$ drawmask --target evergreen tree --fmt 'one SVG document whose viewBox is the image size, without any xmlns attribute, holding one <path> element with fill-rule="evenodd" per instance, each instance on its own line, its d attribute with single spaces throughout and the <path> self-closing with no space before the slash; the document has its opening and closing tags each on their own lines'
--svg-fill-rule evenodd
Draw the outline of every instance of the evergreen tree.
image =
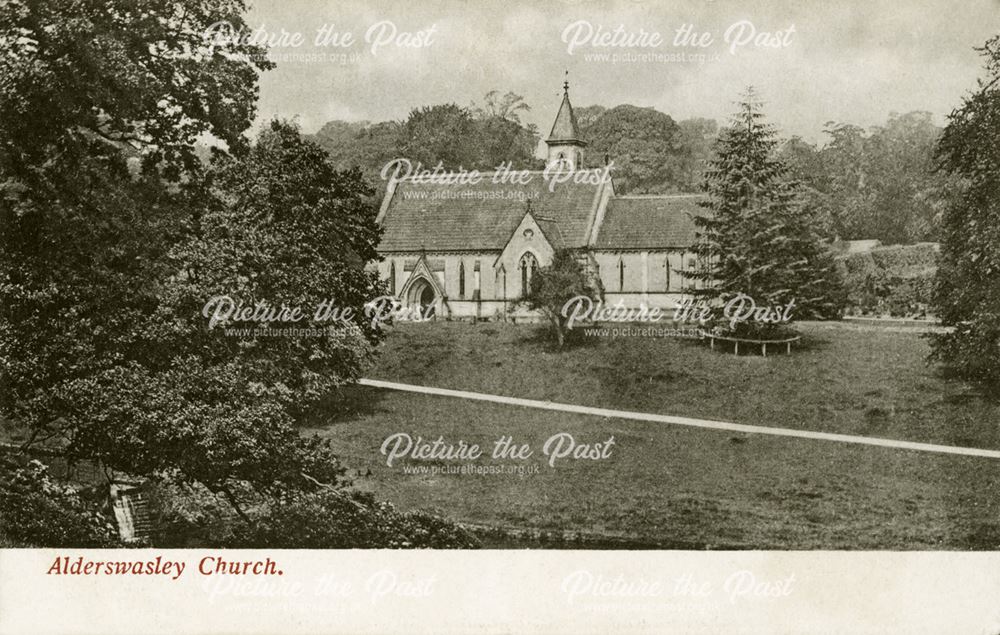
<svg viewBox="0 0 1000 635">
<path fill-rule="evenodd" d="M 703 187 L 709 198 L 702 204 L 708 213 L 695 218 L 700 237 L 694 248 L 698 263 L 695 269 L 682 272 L 686 277 L 702 281 L 705 286 L 695 292 L 711 300 L 725 302 L 742 293 L 753 298 L 757 305 L 785 305 L 794 300 L 793 317 L 836 317 L 842 307 L 844 294 L 832 256 L 824 247 L 811 211 L 804 204 L 799 183 L 788 177 L 786 164 L 777 157 L 779 141 L 773 127 L 765 122 L 760 103 L 750 87 L 739 102 L 739 111 L 716 143 L 714 159 L 710 160 Z M 775 324 L 744 323 L 739 330 L 772 330 Z"/>
<path fill-rule="evenodd" d="M 964 377 L 983 381 L 1000 389 L 1000 146 L 997 142 L 1000 137 L 1000 34 L 988 40 L 981 50 L 988 75 L 950 116 L 938 148 L 943 167 L 965 181 L 964 191 L 947 210 L 944 217 L 941 263 L 937 273 L 936 309 L 944 325 L 954 327 L 952 332 L 932 336 L 933 357 L 949 365 Z"/>
</svg>

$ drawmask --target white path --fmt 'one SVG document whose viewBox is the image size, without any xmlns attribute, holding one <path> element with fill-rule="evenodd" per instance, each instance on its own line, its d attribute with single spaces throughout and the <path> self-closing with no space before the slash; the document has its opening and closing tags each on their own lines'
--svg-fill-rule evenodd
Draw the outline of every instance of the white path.
<svg viewBox="0 0 1000 635">
<path fill-rule="evenodd" d="M 1000 458 L 1000 450 L 995 450 L 932 444 L 890 439 L 751 425 L 640 412 L 618 410 L 511 397 L 474 392 L 447 389 L 369 379 L 360 379 L 359 384 L 379 388 L 424 394 L 459 398 L 547 410 L 605 417 L 679 425 L 709 429 L 755 434 L 761 434 L 875 446 L 918 451 L 992 458 Z"/>
</svg>

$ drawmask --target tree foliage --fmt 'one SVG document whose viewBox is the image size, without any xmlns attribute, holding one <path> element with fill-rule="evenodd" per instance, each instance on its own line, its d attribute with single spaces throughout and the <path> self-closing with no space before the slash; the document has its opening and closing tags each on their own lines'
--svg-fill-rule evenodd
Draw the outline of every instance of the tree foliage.
<svg viewBox="0 0 1000 635">
<path fill-rule="evenodd" d="M 325 489 L 312 493 L 298 493 L 270 504 L 260 512 L 254 523 L 246 528 L 240 528 L 231 546 L 249 548 L 290 548 L 313 549 L 348 548 L 476 548 L 479 544 L 478 540 L 461 527 L 436 515 L 424 512 L 400 512 L 391 503 L 377 501 L 369 495 L 358 493 L 344 493 Z"/>
<path fill-rule="evenodd" d="M 570 249 L 560 249 L 555 252 L 551 263 L 535 271 L 530 281 L 530 290 L 525 302 L 529 308 L 540 311 L 549 323 L 560 348 L 564 346 L 567 332 L 566 326 L 568 319 L 563 313 L 563 309 L 567 302 L 576 297 L 583 296 L 592 299 L 599 296 L 600 292 L 593 280 L 579 260 L 580 254 Z"/>
<path fill-rule="evenodd" d="M 878 316 L 889 315 L 894 317 L 915 318 L 925 318 L 932 302 L 935 276 L 937 270 L 938 254 L 931 243 L 915 245 L 899 245 L 877 248 L 869 252 L 849 254 L 841 259 L 850 307 L 857 312 Z"/>
<path fill-rule="evenodd" d="M 312 138 L 331 154 L 335 165 L 342 169 L 358 166 L 369 180 L 377 183 L 379 170 L 390 160 L 401 156 L 431 167 L 441 162 L 444 167 L 489 170 L 509 161 L 515 169 L 540 169 L 543 165 L 534 155 L 539 139 L 538 129 L 522 123 L 521 115 L 530 109 L 521 96 L 511 92 L 489 91 L 481 104 L 466 109 L 450 103 L 414 109 L 405 121 L 382 123 L 330 121 Z M 582 136 L 589 144 L 585 156 L 585 165 L 596 167 L 603 165 L 605 155 L 615 162 L 616 189 L 621 192 L 647 193 L 696 192 L 718 128 L 714 120 L 697 118 L 676 122 L 667 115 L 651 108 L 622 105 L 611 109 L 595 106 L 574 109 Z"/>
<path fill-rule="evenodd" d="M 215 361 L 235 359 L 252 374 L 246 378 L 254 383 L 273 382 L 301 407 L 339 385 L 355 379 L 371 358 L 371 348 L 382 338 L 360 308 L 383 291 L 376 272 L 365 267 L 379 258 L 376 249 L 381 232 L 375 221 L 377 210 L 370 198 L 371 192 L 358 171 L 335 171 L 323 149 L 302 139 L 294 126 L 274 120 L 248 151 L 236 157 L 220 156 L 207 175 L 206 205 L 191 222 L 192 232 L 169 253 L 173 269 L 185 274 L 173 277 L 165 291 L 172 325 L 194 316 L 194 322 L 177 344 Z M 327 330 L 323 337 L 272 337 L 267 334 L 238 337 L 236 342 L 218 337 L 215 329 L 206 331 L 203 309 L 206 299 L 225 295 L 250 307 L 258 302 L 302 308 L 305 319 L 292 325 L 299 329 Z M 316 320 L 314 310 L 324 302 L 353 311 L 348 321 Z"/>
<path fill-rule="evenodd" d="M 7 458 L 0 458 L 0 537 L 18 546 L 37 547 L 111 547 L 117 545 L 117 535 L 110 518 L 99 502 L 82 496 L 74 489 L 52 478 L 46 466 L 34 460 L 22 466 Z"/>
<path fill-rule="evenodd" d="M 602 113 L 590 123 L 581 127 L 581 135 L 588 143 L 589 164 L 601 165 L 605 156 L 614 161 L 614 175 L 617 188 L 624 192 L 652 192 L 673 181 L 671 159 L 679 150 L 679 128 L 671 117 L 652 108 L 641 108 L 629 105 L 620 105 Z"/>
<path fill-rule="evenodd" d="M 816 207 L 824 231 L 830 238 L 857 239 L 877 239 L 886 244 L 907 244 L 938 239 L 942 213 L 957 191 L 957 179 L 936 170 L 935 148 L 942 129 L 933 124 L 930 113 L 917 111 L 904 114 L 892 113 L 884 125 L 874 127 L 867 131 L 857 125 L 829 123 L 825 129 L 829 141 L 820 149 L 795 137 L 784 144 L 779 152 L 795 177 L 803 182 L 812 205 Z"/>
<path fill-rule="evenodd" d="M 139 4 L 126 0 L 97 1 L 55 0 L 44 2 L 10 0 L 0 11 L 0 119 L 3 123 L 3 159 L 5 169 L 17 171 L 49 160 L 53 148 L 82 143 L 88 137 L 128 146 L 142 157 L 146 168 L 162 168 L 171 179 L 197 166 L 192 143 L 200 135 L 209 133 L 233 147 L 238 146 L 255 113 L 258 71 L 272 67 L 259 47 L 235 37 L 218 42 L 204 36 L 211 25 L 227 21 L 236 32 L 243 27 L 244 0 L 154 0 Z"/>
<path fill-rule="evenodd" d="M 244 4 L 226 0 L 56 2 L 9 2 L 0 7 L 0 221 L 0 417 L 26 432 L 26 445 L 45 444 L 71 458 L 98 462 L 107 470 L 197 484 L 223 495 L 247 521 L 241 491 L 276 498 L 342 484 L 344 471 L 327 442 L 300 435 L 298 423 L 320 396 L 360 375 L 381 335 L 364 319 L 362 305 L 383 291 L 367 267 L 379 238 L 371 192 L 357 171 L 336 171 L 322 149 L 303 140 L 296 128 L 276 121 L 253 142 L 243 136 L 254 116 L 258 72 L 268 66 L 259 50 L 236 39 L 220 41 L 203 37 L 209 25 L 228 20 L 238 32 Z M 219 294 L 241 303 L 300 306 L 308 319 L 293 326 L 321 334 L 284 336 L 266 324 L 231 334 L 225 321 L 211 329 L 203 307 Z M 313 310 L 324 300 L 355 312 L 345 323 L 312 320 Z M 197 159 L 196 138 L 205 133 L 224 143 L 207 167 Z M 42 542 L 92 544 L 74 528 L 65 540 L 37 528 Z M 45 499 L 69 515 L 80 510 L 69 493 Z M 45 478 L 36 474 L 31 480 L 45 494 Z"/>
<path fill-rule="evenodd" d="M 507 120 L 520 124 L 520 113 L 530 111 L 530 107 L 521 95 L 508 91 L 502 95 L 496 90 L 490 90 L 484 97 L 482 106 L 473 105 L 472 110 L 475 116 L 480 119 L 490 119 L 494 118 Z"/>
<path fill-rule="evenodd" d="M 585 156 L 589 165 L 602 165 L 605 157 L 614 162 L 613 174 L 617 191 L 621 193 L 648 194 L 697 191 L 716 130 L 715 121 L 706 119 L 694 119 L 676 122 L 668 115 L 651 108 L 642 108 L 630 105 L 620 105 L 613 108 L 590 107 L 577 110 L 582 137 L 589 143 Z"/>
<path fill-rule="evenodd" d="M 380 184 L 379 172 L 388 161 L 402 157 L 431 169 L 440 162 L 445 169 L 454 170 L 459 168 L 492 171 L 503 163 L 511 163 L 514 169 L 530 169 L 541 167 L 533 155 L 539 136 L 534 126 L 521 124 L 520 114 L 531 109 L 520 95 L 510 92 L 489 91 L 481 104 L 466 108 L 451 103 L 413 108 L 405 121 L 376 123 L 331 121 L 324 125 L 312 139 L 330 153 L 335 166 L 341 169 L 358 167 L 371 183 Z"/>
<path fill-rule="evenodd" d="M 266 67 L 257 48 L 233 41 L 207 46 L 203 33 L 210 25 L 226 19 L 239 28 L 243 3 L 212 0 L 148 3 L 139 8 L 131 2 L 57 2 L 47 3 L 9 2 L 0 7 L 0 189 L 0 410 L 14 422 L 29 429 L 32 441 L 55 440 L 71 446 L 76 442 L 81 404 L 74 401 L 71 386 L 136 362 L 164 366 L 169 360 L 152 335 L 159 290 L 172 273 L 165 254 L 184 234 L 179 196 L 162 182 L 199 169 L 193 146 L 196 136 L 206 132 L 238 149 L 243 145 L 242 134 L 254 114 L 258 71 Z M 136 176 L 129 161 L 141 157 L 144 173 Z"/>
<path fill-rule="evenodd" d="M 414 162 L 420 162 L 431 168 L 439 162 L 447 169 L 472 169 L 479 166 L 481 158 L 481 149 L 477 146 L 476 121 L 470 111 L 455 104 L 444 104 L 413 109 L 401 128 L 402 136 L 401 155 Z"/>
<path fill-rule="evenodd" d="M 794 301 L 794 317 L 833 317 L 839 315 L 844 298 L 838 272 L 816 229 L 812 212 L 804 204 L 799 184 L 789 178 L 786 164 L 776 156 L 778 141 L 773 128 L 766 122 L 756 95 L 749 89 L 739 103 L 739 111 L 718 141 L 706 175 L 705 188 L 708 198 L 703 205 L 708 213 L 695 219 L 701 237 L 693 249 L 697 253 L 698 268 L 684 272 L 685 276 L 704 281 L 706 287 L 698 292 L 714 300 L 726 302 L 740 294 L 748 295 L 760 306 L 779 306 Z M 741 328 L 769 330 L 773 325 L 747 322 Z"/>
<path fill-rule="evenodd" d="M 140 280 L 145 291 L 114 287 L 115 274 L 74 260 L 66 271 L 77 284 L 87 275 L 97 280 L 85 305 L 74 304 L 84 289 L 78 288 L 44 297 L 66 308 L 47 321 L 51 305 L 38 306 L 33 295 L 11 296 L 18 311 L 37 310 L 41 319 L 29 323 L 12 314 L 4 326 L 13 333 L 33 332 L 40 346 L 23 348 L 8 340 L 13 362 L 8 373 L 11 415 L 41 438 L 57 435 L 73 457 L 95 459 L 116 470 L 143 475 L 166 472 L 226 493 L 234 481 L 248 481 L 266 489 L 307 485 L 304 475 L 336 484 L 343 471 L 329 447 L 299 435 L 294 421 L 331 388 L 354 380 L 367 365 L 381 336 L 363 316 L 363 304 L 381 293 L 381 285 L 365 265 L 376 257 L 375 212 L 359 174 L 335 172 L 320 149 L 301 140 L 295 128 L 276 122 L 240 157 L 220 157 L 204 176 L 190 181 L 171 200 L 172 219 L 182 227 L 168 252 L 137 251 L 161 264 Z M 308 319 L 292 326 L 316 333 L 300 337 L 267 331 L 272 326 L 249 323 L 250 329 L 229 333 L 225 321 L 211 329 L 204 311 L 209 299 L 222 296 L 252 307 L 259 301 L 302 307 Z M 58 327 L 82 318 L 101 334 L 96 340 L 71 343 L 59 336 L 46 344 L 47 327 Z M 345 323 L 312 319 L 314 309 L 324 301 L 353 309 L 353 318 Z M 105 235 L 98 247 L 113 253 L 123 246 L 115 235 Z M 154 225 L 132 227 L 139 239 L 152 240 Z M 109 219 L 121 210 L 106 209 Z"/>
<path fill-rule="evenodd" d="M 996 389 L 1000 389 L 1000 146 L 996 143 L 1000 135 L 1000 36 L 993 36 L 980 50 L 983 56 L 986 76 L 951 114 L 938 147 L 938 154 L 944 168 L 964 182 L 964 191 L 948 208 L 944 216 L 941 262 L 938 270 L 935 306 L 942 323 L 953 328 L 953 332 L 932 336 L 933 356 L 965 377 L 982 381 Z"/>
<path fill-rule="evenodd" d="M 162 482 L 149 489 L 150 507 L 160 529 L 151 538 L 151 544 L 160 547 L 175 548 L 215 546 L 233 548 L 291 548 L 314 549 L 350 548 L 476 548 L 480 542 L 462 527 L 438 515 L 420 511 L 404 512 L 366 493 L 321 487 L 313 491 L 287 491 L 276 497 L 255 497 L 249 492 L 240 492 L 248 501 L 246 511 L 250 523 L 239 522 L 225 503 L 204 488 Z"/>
</svg>

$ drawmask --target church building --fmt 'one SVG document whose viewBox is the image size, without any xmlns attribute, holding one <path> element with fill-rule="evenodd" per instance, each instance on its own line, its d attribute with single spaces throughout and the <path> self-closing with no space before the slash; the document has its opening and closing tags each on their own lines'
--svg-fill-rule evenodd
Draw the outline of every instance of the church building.
<svg viewBox="0 0 1000 635">
<path fill-rule="evenodd" d="M 536 270 L 549 264 L 556 249 L 569 248 L 578 253 L 581 262 L 597 280 L 607 306 L 673 308 L 696 282 L 685 278 L 681 272 L 695 267 L 695 257 L 690 249 L 697 239 L 693 217 L 702 213 L 698 195 L 618 196 L 615 192 L 612 169 L 584 168 L 586 141 L 582 139 L 568 94 L 568 84 L 564 84 L 562 101 L 547 140 L 547 170 L 532 173 L 527 183 L 494 183 L 489 173 L 477 184 L 428 183 L 410 178 L 390 184 L 377 217 L 385 232 L 378 250 L 383 259 L 377 266 L 390 291 L 408 308 L 417 308 L 443 319 L 530 319 L 535 317 L 520 303 Z M 577 178 L 552 178 L 570 170 Z"/>
</svg>

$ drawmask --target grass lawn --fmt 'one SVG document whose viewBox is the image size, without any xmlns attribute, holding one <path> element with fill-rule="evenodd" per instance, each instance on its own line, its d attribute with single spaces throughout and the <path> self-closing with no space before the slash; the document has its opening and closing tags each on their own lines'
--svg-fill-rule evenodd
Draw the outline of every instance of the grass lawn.
<svg viewBox="0 0 1000 635">
<path fill-rule="evenodd" d="M 366 474 L 358 483 L 405 508 L 431 508 L 460 521 L 546 530 L 571 530 L 624 538 L 649 546 L 700 548 L 869 549 L 1000 549 L 1000 463 L 996 460 L 678 427 L 356 387 L 341 395 L 349 411 L 333 416 L 334 408 L 316 413 L 312 430 L 334 439 L 346 464 Z M 533 325 L 436 323 L 398 325 L 385 344 L 379 363 L 367 376 L 393 381 L 603 407 L 944 444 L 1000 449 L 1000 402 L 961 382 L 946 379 L 925 363 L 927 343 L 913 332 L 852 325 L 802 325 L 806 344 L 790 356 L 736 356 L 711 351 L 695 342 L 666 338 L 590 338 L 557 352 Z M 401 461 L 389 469 L 378 450 L 384 438 L 398 432 L 451 442 L 464 441 L 488 447 L 502 434 L 535 447 L 535 456 L 524 461 L 479 459 L 478 463 L 539 465 L 539 474 L 515 475 L 404 474 L 402 465 L 442 465 L 446 462 Z M 547 437 L 568 431 L 580 442 L 617 441 L 611 457 L 604 461 L 564 460 L 549 468 L 539 450 Z"/>
</svg>

